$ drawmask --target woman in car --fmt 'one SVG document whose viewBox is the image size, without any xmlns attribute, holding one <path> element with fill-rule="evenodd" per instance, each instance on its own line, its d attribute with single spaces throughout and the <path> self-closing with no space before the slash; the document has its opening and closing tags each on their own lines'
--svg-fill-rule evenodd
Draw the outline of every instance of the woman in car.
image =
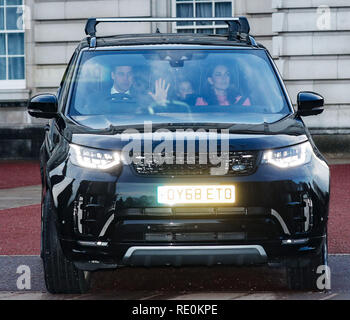
<svg viewBox="0 0 350 320">
<path fill-rule="evenodd" d="M 209 89 L 207 93 L 203 96 L 197 98 L 196 104 L 197 106 L 214 105 L 219 105 L 223 106 L 236 105 L 250 106 L 251 102 L 249 98 L 242 95 L 238 89 L 237 84 L 231 84 L 232 77 L 228 67 L 222 64 L 218 64 L 209 72 L 209 76 L 207 80 L 209 85 Z"/>
</svg>

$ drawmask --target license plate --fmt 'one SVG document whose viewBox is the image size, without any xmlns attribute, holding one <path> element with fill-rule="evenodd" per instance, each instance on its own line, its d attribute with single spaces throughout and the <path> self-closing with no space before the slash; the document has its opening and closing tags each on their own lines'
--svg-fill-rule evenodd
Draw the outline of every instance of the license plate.
<svg viewBox="0 0 350 320">
<path fill-rule="evenodd" d="M 235 203 L 235 185 L 208 185 L 206 186 L 159 186 L 157 190 L 157 195 L 158 203 L 163 204 L 168 204 L 172 205 L 177 204 L 190 204 L 211 203 L 216 204 Z"/>
</svg>

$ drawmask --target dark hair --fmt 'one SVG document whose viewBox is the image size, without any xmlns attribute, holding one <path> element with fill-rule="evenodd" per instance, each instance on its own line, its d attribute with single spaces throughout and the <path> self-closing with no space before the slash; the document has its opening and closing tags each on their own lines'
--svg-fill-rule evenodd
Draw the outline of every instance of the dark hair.
<svg viewBox="0 0 350 320">
<path fill-rule="evenodd" d="M 205 78 L 203 82 L 204 86 L 203 85 L 204 92 L 206 92 L 212 88 L 212 85 L 208 82 L 208 78 L 212 78 L 215 69 L 219 66 L 223 66 L 227 68 L 227 69 L 230 73 L 230 84 L 232 84 L 234 79 L 235 79 L 234 83 L 239 82 L 239 69 L 237 63 L 234 61 L 230 60 L 228 61 L 224 60 L 219 62 L 210 63 L 205 74 Z"/>
<path fill-rule="evenodd" d="M 218 104 L 218 100 L 214 90 L 213 85 L 209 83 L 208 78 L 212 77 L 215 69 L 219 66 L 224 66 L 229 71 L 233 69 L 234 73 L 238 73 L 238 69 L 236 64 L 232 61 L 222 61 L 220 62 L 212 63 L 208 66 L 204 83 L 202 90 L 202 96 L 206 102 L 210 105 L 214 105 Z M 227 97 L 229 101 L 234 101 L 239 94 L 240 96 L 239 84 L 232 87 L 232 80 L 237 77 L 230 75 L 230 85 L 227 89 Z"/>
<path fill-rule="evenodd" d="M 130 67 L 133 71 L 134 67 L 133 66 L 126 64 L 115 64 L 114 66 L 113 64 L 111 71 L 114 72 L 115 72 L 116 68 L 121 67 Z"/>
</svg>

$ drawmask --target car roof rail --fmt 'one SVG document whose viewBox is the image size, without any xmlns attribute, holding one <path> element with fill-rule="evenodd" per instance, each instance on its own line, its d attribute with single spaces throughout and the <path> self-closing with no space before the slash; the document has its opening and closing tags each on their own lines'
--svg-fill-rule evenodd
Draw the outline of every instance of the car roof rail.
<svg viewBox="0 0 350 320">
<path fill-rule="evenodd" d="M 85 28 L 85 32 L 89 39 L 89 43 L 90 47 L 96 47 L 96 28 L 97 24 L 101 23 L 118 22 L 204 22 L 202 21 L 209 22 L 226 22 L 228 25 L 228 40 L 234 41 L 245 42 L 252 45 L 256 46 L 255 39 L 249 35 L 250 31 L 250 26 L 247 17 L 225 17 L 203 18 L 144 18 L 136 17 L 138 18 L 129 17 L 127 18 L 89 18 L 86 23 Z"/>
</svg>

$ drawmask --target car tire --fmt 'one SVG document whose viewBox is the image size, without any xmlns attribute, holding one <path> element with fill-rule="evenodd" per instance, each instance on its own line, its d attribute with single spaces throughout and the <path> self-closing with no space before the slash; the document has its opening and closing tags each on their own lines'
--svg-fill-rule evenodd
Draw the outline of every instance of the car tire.
<svg viewBox="0 0 350 320">
<path fill-rule="evenodd" d="M 322 245 L 320 252 L 316 253 L 313 257 L 307 259 L 305 258 L 296 258 L 292 260 L 287 261 L 287 276 L 288 288 L 292 290 L 302 290 L 323 291 L 327 291 L 327 286 L 324 285 L 318 286 L 318 278 L 323 274 L 317 273 L 318 266 L 324 266 L 328 267 L 328 251 L 327 236 Z M 326 277 L 330 276 L 328 273 Z"/>
<path fill-rule="evenodd" d="M 90 272 L 83 271 L 76 268 L 75 265 L 64 256 L 57 233 L 55 221 L 56 217 L 51 196 L 47 191 L 42 207 L 42 230 L 41 234 L 42 240 L 42 256 L 46 288 L 51 294 L 79 294 L 86 293 L 90 287 Z"/>
</svg>

